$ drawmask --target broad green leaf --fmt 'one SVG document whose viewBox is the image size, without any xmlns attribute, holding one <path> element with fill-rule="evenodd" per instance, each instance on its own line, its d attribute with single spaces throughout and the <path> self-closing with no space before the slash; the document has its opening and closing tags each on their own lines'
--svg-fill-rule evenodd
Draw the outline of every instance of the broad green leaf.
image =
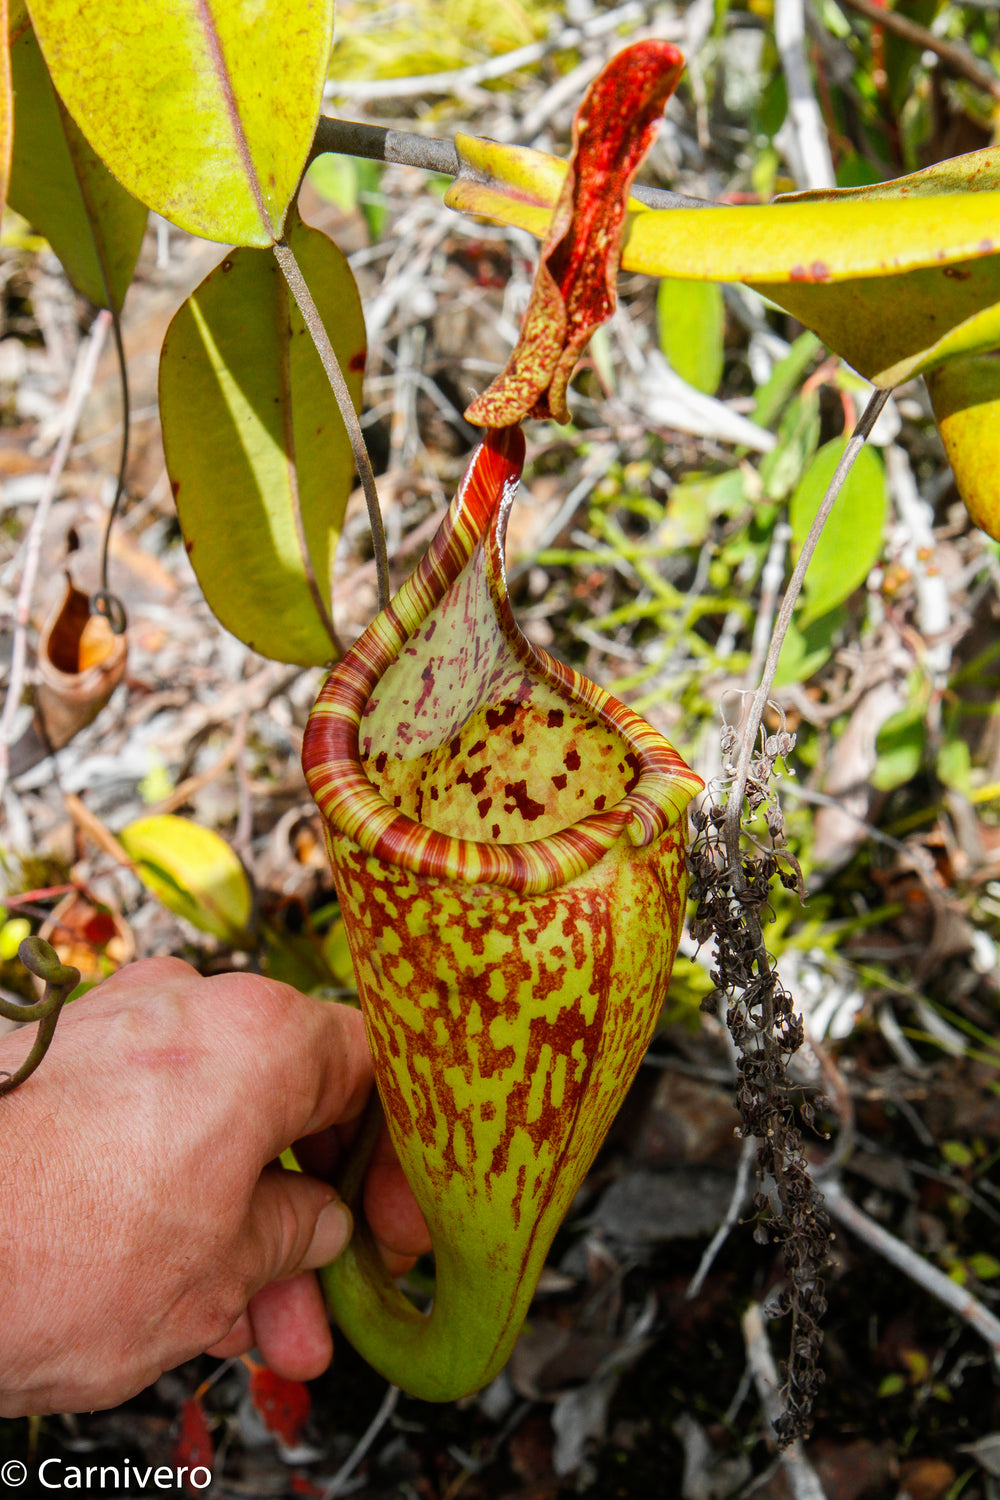
<svg viewBox="0 0 1000 1500">
<path fill-rule="evenodd" d="M 264 247 L 279 237 L 314 134 L 331 45 L 334 0 L 300 0 L 294 7 L 254 0 L 31 0 L 31 15 L 53 82 L 65 105 L 101 159 L 132 194 L 182 228 L 212 240 Z"/>
<path fill-rule="evenodd" d="M 781 652 L 774 685 L 780 687 L 807 680 L 822 668 L 833 653 L 835 633 L 843 625 L 845 612 L 839 609 L 814 619 L 800 629 L 794 618 L 789 626 Z"/>
<path fill-rule="evenodd" d="M 695 389 L 714 396 L 722 378 L 724 359 L 725 310 L 721 288 L 715 283 L 668 279 L 661 280 L 657 296 L 658 331 L 660 348 L 675 371 Z"/>
<path fill-rule="evenodd" d="M 57 97 L 32 29 L 26 26 L 11 47 L 11 65 L 17 106 L 9 194 L 10 205 L 45 236 L 74 286 L 96 305 L 120 310 L 140 252 L 148 210 L 121 186 L 98 158 Z"/>
<path fill-rule="evenodd" d="M 379 239 L 389 220 L 389 208 L 381 192 L 381 182 L 384 169 L 381 163 L 366 159 L 352 159 L 357 178 L 360 207 L 372 241 L 375 242 Z"/>
<path fill-rule="evenodd" d="M 143 881 L 172 912 L 234 947 L 249 947 L 253 905 L 252 891 L 242 865 L 227 843 L 217 833 L 176 815 L 159 815 L 136 820 L 120 831 L 118 838 Z"/>
<path fill-rule="evenodd" d="M 881 552 L 887 502 L 883 469 L 880 459 L 870 447 L 863 447 L 846 479 L 825 526 L 805 577 L 804 601 L 798 621 L 800 629 L 842 603 L 864 581 Z M 789 506 L 789 520 L 793 534 L 793 550 L 800 550 L 815 517 L 846 444 L 842 437 L 822 446 L 792 496 Z"/>
<path fill-rule="evenodd" d="M 167 331 L 160 364 L 160 409 L 166 457 L 188 552 L 208 603 L 225 626 L 260 654 L 303 665 L 322 664 L 338 653 L 328 616 L 334 550 L 355 470 L 347 434 L 321 363 L 271 252 L 243 249 L 231 252 L 180 308 Z M 360 405 L 366 339 L 359 295 L 347 260 L 326 236 L 295 219 L 287 235 L 335 347 L 356 407 Z"/>
<path fill-rule="evenodd" d="M 948 459 L 952 466 L 957 486 L 975 524 L 995 539 L 1000 539 L 1000 355 L 982 354 L 952 361 L 927 375 L 927 383 L 935 415 Z"/>
<path fill-rule="evenodd" d="M 887 386 L 958 355 L 1000 346 L 1000 148 L 989 148 L 890 183 L 781 198 L 766 206 L 655 210 L 631 200 L 621 268 L 651 275 L 722 282 L 746 281 L 789 310 L 869 379 Z M 444 199 L 453 208 L 499 219 L 543 237 L 565 164 L 537 152 L 456 136 L 462 172 Z"/>
</svg>

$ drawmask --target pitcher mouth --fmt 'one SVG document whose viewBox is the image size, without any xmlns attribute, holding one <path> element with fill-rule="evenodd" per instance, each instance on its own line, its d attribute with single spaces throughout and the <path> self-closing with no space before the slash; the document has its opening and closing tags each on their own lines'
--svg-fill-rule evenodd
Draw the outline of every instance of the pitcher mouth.
<svg viewBox="0 0 1000 1500">
<path fill-rule="evenodd" d="M 508 601 L 503 555 L 507 522 L 523 463 L 524 435 L 515 427 L 491 431 L 477 450 L 447 515 L 416 571 L 328 677 L 310 717 L 302 751 L 307 783 L 329 827 L 351 838 L 364 852 L 419 875 L 507 887 L 526 894 L 550 891 L 595 865 L 625 831 L 633 845 L 645 846 L 678 823 L 701 782 L 664 737 L 608 693 L 530 643 L 517 627 Z"/>
</svg>

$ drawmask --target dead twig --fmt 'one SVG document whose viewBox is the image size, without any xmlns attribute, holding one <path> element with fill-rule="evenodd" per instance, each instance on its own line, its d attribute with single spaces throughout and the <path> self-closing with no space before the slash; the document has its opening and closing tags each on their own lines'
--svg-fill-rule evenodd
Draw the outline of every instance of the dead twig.
<svg viewBox="0 0 1000 1500">
<path fill-rule="evenodd" d="M 158 750 L 166 760 L 184 750 L 195 739 L 214 726 L 231 723 L 244 709 L 251 714 L 258 712 L 274 698 L 287 691 L 304 670 L 300 667 L 269 660 L 251 677 L 241 681 L 208 702 L 193 704 L 173 728 L 158 739 Z"/>
<path fill-rule="evenodd" d="M 398 1401 L 400 1391 L 398 1387 L 390 1384 L 378 1411 L 359 1441 L 340 1468 L 323 1490 L 323 1500 L 334 1500 L 345 1492 L 352 1475 L 357 1467 L 369 1450 L 379 1433 L 392 1416 Z"/>
<path fill-rule="evenodd" d="M 830 1214 L 852 1233 L 934 1297 L 976 1332 L 988 1345 L 996 1368 L 1000 1371 L 1000 1320 L 977 1298 L 858 1208 L 845 1194 L 839 1183 L 832 1181 L 823 1185 L 823 1192 Z"/>
<path fill-rule="evenodd" d="M 743 1140 L 738 1168 L 731 1199 L 724 1219 L 716 1231 L 703 1254 L 696 1271 L 685 1291 L 685 1300 L 692 1300 L 698 1296 L 714 1261 L 733 1228 L 737 1224 L 747 1196 L 751 1171 L 756 1159 L 756 1141 L 751 1135 Z"/>
<path fill-rule="evenodd" d="M 748 1362 L 765 1417 L 773 1429 L 781 1419 L 782 1407 L 777 1371 L 767 1338 L 765 1322 L 760 1304 L 752 1302 L 743 1315 L 741 1324 Z M 781 1451 L 780 1462 L 795 1500 L 826 1500 L 822 1484 L 806 1456 L 801 1441 L 796 1439 Z"/>
<path fill-rule="evenodd" d="M 65 808 L 80 831 L 107 855 L 118 865 L 135 873 L 136 865 L 104 823 L 74 794 L 67 792 L 64 796 Z"/>
</svg>

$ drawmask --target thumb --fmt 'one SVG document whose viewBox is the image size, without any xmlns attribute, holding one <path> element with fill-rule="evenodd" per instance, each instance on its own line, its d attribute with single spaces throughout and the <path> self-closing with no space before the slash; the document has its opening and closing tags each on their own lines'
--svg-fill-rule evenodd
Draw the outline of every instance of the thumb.
<svg viewBox="0 0 1000 1500">
<path fill-rule="evenodd" d="M 329 1185 L 302 1173 L 269 1166 L 262 1174 L 251 1197 L 244 1233 L 247 1280 L 253 1291 L 273 1281 L 326 1265 L 342 1253 L 351 1238 L 353 1223 L 350 1211 Z"/>
</svg>

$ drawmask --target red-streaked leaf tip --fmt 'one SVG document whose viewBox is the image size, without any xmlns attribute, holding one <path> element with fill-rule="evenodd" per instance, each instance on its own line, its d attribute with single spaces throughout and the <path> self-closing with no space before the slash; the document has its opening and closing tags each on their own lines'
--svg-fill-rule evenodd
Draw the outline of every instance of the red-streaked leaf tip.
<svg viewBox="0 0 1000 1500">
<path fill-rule="evenodd" d="M 569 421 L 566 392 L 574 366 L 593 331 L 613 314 L 616 304 L 616 286 L 630 185 L 658 130 L 664 107 L 683 71 L 684 57 L 672 44 L 648 39 L 625 49 L 613 58 L 588 89 L 574 120 L 570 168 L 555 206 L 519 339 L 504 371 L 464 412 L 468 422 L 500 428 L 532 416 Z"/>
</svg>

